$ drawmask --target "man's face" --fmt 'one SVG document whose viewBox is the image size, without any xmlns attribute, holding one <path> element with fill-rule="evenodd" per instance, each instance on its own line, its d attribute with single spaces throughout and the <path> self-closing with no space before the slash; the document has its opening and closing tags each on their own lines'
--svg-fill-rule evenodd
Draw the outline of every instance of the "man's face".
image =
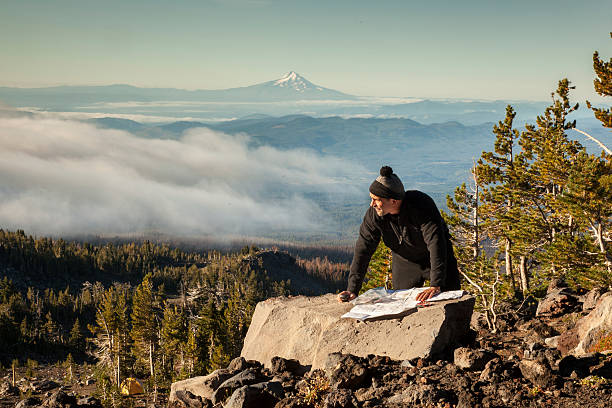
<svg viewBox="0 0 612 408">
<path fill-rule="evenodd" d="M 371 201 L 370 206 L 373 207 L 376 212 L 379 216 L 383 216 L 389 213 L 395 213 L 397 209 L 396 202 L 398 201 L 396 200 L 385 198 L 381 198 L 371 193 L 370 194 Z"/>
</svg>

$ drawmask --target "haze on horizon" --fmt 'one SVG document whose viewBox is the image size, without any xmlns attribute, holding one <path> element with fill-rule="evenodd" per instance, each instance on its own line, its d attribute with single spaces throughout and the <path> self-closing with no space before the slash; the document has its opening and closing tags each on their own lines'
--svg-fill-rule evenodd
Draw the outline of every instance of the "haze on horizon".
<svg viewBox="0 0 612 408">
<path fill-rule="evenodd" d="M 610 53 L 609 33 L 612 9 L 607 1 L 598 0 L 582 3 L 564 0 L 497 2 L 474 0 L 463 2 L 440 0 L 417 4 L 395 0 L 375 3 L 358 0 L 319 1 L 305 2 L 272 0 L 186 1 L 174 4 L 156 1 L 109 2 L 57 0 L 53 2 L 8 0 L 3 2 L 0 18 L 0 47 L 3 51 L 3 62 L 0 66 L 0 86 L 37 87 L 59 85 L 104 85 L 121 83 L 144 87 L 170 87 L 188 89 L 224 89 L 251 85 L 272 80 L 291 70 L 298 72 L 316 84 L 358 96 L 384 96 L 521 100 L 546 100 L 560 78 L 567 77 L 576 85 L 574 99 L 600 101 L 593 91 L 592 52 L 597 49 L 606 59 Z"/>
</svg>

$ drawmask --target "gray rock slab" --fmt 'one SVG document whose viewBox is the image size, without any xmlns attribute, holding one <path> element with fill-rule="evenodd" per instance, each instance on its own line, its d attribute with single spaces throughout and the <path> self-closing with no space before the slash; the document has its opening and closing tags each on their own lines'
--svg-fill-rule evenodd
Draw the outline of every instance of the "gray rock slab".
<svg viewBox="0 0 612 408">
<path fill-rule="evenodd" d="M 177 400 L 176 391 L 188 391 L 197 396 L 210 400 L 215 390 L 225 381 L 234 375 L 232 372 L 226 369 L 219 369 L 208 375 L 195 377 L 172 383 L 169 398 L 169 402 Z"/>
<path fill-rule="evenodd" d="M 370 354 L 385 356 L 398 360 L 412 359 L 417 357 L 432 358 L 443 353 L 446 348 L 468 333 L 475 300 L 473 296 L 466 295 L 459 299 L 440 302 L 432 302 L 432 305 L 400 318 L 367 322 L 361 322 L 351 319 L 341 319 L 342 315 L 350 310 L 353 305 L 337 302 L 337 295 L 329 294 L 316 297 L 275 297 L 257 304 L 241 353 L 244 358 L 261 361 L 266 367 L 271 367 L 271 361 L 274 356 L 297 360 L 303 365 L 310 365 L 312 369 L 323 368 L 328 354 L 336 352 L 364 357 Z"/>
</svg>

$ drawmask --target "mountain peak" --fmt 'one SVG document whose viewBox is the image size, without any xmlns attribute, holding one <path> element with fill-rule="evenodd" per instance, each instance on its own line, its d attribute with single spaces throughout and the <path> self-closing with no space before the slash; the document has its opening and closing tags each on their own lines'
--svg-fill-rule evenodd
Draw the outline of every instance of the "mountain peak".
<svg viewBox="0 0 612 408">
<path fill-rule="evenodd" d="M 321 90 L 321 88 L 316 86 L 304 78 L 294 71 L 290 71 L 278 80 L 274 81 L 272 85 L 285 88 L 293 88 L 295 91 L 302 92 L 309 89 L 314 89 Z"/>
</svg>

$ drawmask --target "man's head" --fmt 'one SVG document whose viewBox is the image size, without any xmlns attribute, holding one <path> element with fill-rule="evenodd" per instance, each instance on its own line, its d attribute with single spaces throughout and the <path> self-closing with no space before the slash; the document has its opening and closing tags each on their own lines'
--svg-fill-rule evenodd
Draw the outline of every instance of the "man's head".
<svg viewBox="0 0 612 408">
<path fill-rule="evenodd" d="M 380 170 L 380 176 L 376 178 L 369 188 L 370 196 L 372 200 L 370 205 L 374 208 L 379 216 L 387 215 L 388 213 L 395 214 L 399 213 L 400 206 L 405 193 L 404 187 L 398 176 L 394 174 L 392 168 L 388 166 L 383 166 Z"/>
<path fill-rule="evenodd" d="M 398 214 L 401 206 L 402 201 L 394 199 L 388 198 L 382 198 L 370 193 L 371 202 L 369 206 L 373 207 L 376 212 L 379 216 L 383 216 L 387 214 Z"/>
</svg>

